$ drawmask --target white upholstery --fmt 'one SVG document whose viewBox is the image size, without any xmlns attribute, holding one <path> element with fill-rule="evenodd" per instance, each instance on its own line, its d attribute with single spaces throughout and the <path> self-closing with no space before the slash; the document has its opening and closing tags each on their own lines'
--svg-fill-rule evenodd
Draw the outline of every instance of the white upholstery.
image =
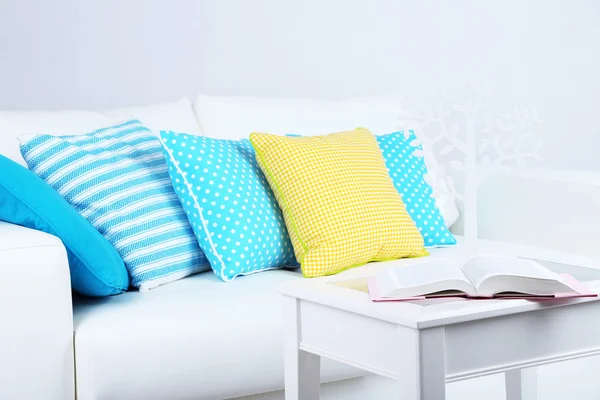
<svg viewBox="0 0 600 400">
<path fill-rule="evenodd" d="M 298 271 L 274 270 L 241 278 L 229 283 L 220 282 L 212 272 L 199 274 L 144 293 L 134 292 L 100 300 L 80 299 L 75 302 L 75 338 L 78 400 L 84 400 L 221 399 L 281 389 L 283 385 L 283 371 L 280 298 L 275 289 L 281 281 L 302 278 Z M 335 380 L 363 374 L 357 370 L 328 361 L 323 363 L 322 374 L 323 380 Z"/>
<path fill-rule="evenodd" d="M 0 111 L 0 153 L 26 167 L 26 163 L 20 154 L 19 144 L 17 137 L 21 135 L 38 134 L 44 133 L 51 134 L 63 133 L 67 134 L 84 133 L 101 127 L 110 123 L 111 119 L 103 115 L 94 112 L 70 110 L 57 112 L 45 111 Z"/>
<path fill-rule="evenodd" d="M 271 271 L 241 278 L 229 284 L 219 282 L 209 271 L 145 293 L 133 292 L 105 299 L 76 299 L 74 309 L 78 399 L 216 399 L 280 389 L 283 384 L 280 327 L 280 306 L 275 287 L 283 280 L 301 278 L 297 271 Z M 0 369 L 9 372 L 0 377 L 0 398 L 43 398 L 72 399 L 73 377 L 71 338 L 72 334 L 69 281 L 64 250 L 57 239 L 45 234 L 8 224 L 0 224 L 0 268 L 7 279 L 0 280 L 0 289 L 6 301 L 0 302 L 3 325 L 12 328 L 0 330 Z M 505 175 L 494 177 L 481 189 L 480 232 L 485 237 L 573 251 L 594 256 L 598 250 L 596 225 L 600 200 L 600 176 L 592 172 L 529 172 L 525 176 Z M 350 376 L 359 372 L 324 362 L 323 378 L 329 380 Z M 40 377 L 32 386 L 28 380 L 34 375 Z"/>
<path fill-rule="evenodd" d="M 0 399 L 36 400 L 40 399 L 57 400 L 74 399 L 74 374 L 72 336 L 73 331 L 70 282 L 67 255 L 61 241 L 53 236 L 37 231 L 6 223 L 0 222 L 0 319 Z"/>
<path fill-rule="evenodd" d="M 247 138 L 250 133 L 257 131 L 266 133 L 316 135 L 353 129 L 357 127 L 366 127 L 375 135 L 392 133 L 399 129 L 398 116 L 402 110 L 399 100 L 395 98 L 375 97 L 350 98 L 341 100 L 327 100 L 229 96 L 211 96 L 200 94 L 194 104 L 194 111 L 203 135 L 216 138 L 233 139 Z M 441 194 L 435 201 L 449 227 L 458 219 L 458 211 L 454 200 Z M 437 176 L 438 166 L 434 156 L 430 154 L 426 159 L 428 169 L 432 177 Z M 433 178 L 435 193 L 447 193 L 445 181 Z"/>
<path fill-rule="evenodd" d="M 221 283 L 210 271 L 144 293 L 134 292 L 103 299 L 76 298 L 73 311 L 66 254 L 61 242 L 53 236 L 0 222 L 0 283 L 2 328 L 0 334 L 0 399 L 74 399 L 73 326 L 77 377 L 77 392 L 79 400 L 160 399 L 219 399 L 277 390 L 283 387 L 280 298 L 274 289 L 281 281 L 301 278 L 298 271 L 271 271 L 244 277 L 230 283 Z M 395 131 L 399 105 L 393 99 L 355 99 L 335 101 L 199 96 L 194 107 L 200 126 L 195 122 L 188 99 L 152 106 L 99 113 L 80 111 L 54 112 L 0 112 L 0 153 L 21 162 L 16 135 L 39 133 L 78 133 L 94 129 L 117 118 L 136 117 L 155 131 L 166 129 L 223 138 L 241 138 L 256 130 L 284 133 L 318 134 L 365 126 L 377 134 Z M 532 171 L 521 175 L 507 174 L 493 177 L 481 188 L 479 226 L 481 237 L 555 248 L 600 258 L 600 226 L 595 222 L 600 220 L 600 174 L 588 171 Z M 362 372 L 324 360 L 322 374 L 323 381 L 359 376 Z M 444 216 L 456 209 L 454 203 L 448 203 Z"/>
<path fill-rule="evenodd" d="M 200 135 L 200 130 L 192 109 L 192 104 L 188 98 L 183 98 L 174 102 L 160 103 L 151 105 L 103 111 L 102 113 L 108 117 L 119 119 L 135 118 L 141 121 L 148 128 L 158 135 L 161 130 L 169 130 L 197 135 Z"/>
<path fill-rule="evenodd" d="M 109 125 L 117 120 L 132 118 L 137 118 L 157 135 L 160 130 L 169 130 L 199 134 L 200 130 L 193 113 L 191 103 L 187 97 L 175 102 L 97 112 L 72 110 L 62 111 L 0 111 L 0 154 L 5 156 L 25 166 L 27 166 L 20 153 L 17 137 L 21 135 L 43 134 L 64 135 L 86 133 Z"/>
<path fill-rule="evenodd" d="M 249 134 L 256 131 L 280 134 L 292 134 L 315 135 L 354 129 L 358 127 L 367 127 L 374 135 L 385 134 L 398 130 L 398 116 L 401 109 L 398 100 L 391 98 L 352 98 L 341 100 L 328 100 L 231 96 L 211 96 L 200 94 L 194 104 L 194 112 L 204 135 L 217 138 L 234 139 L 247 138 Z"/>
</svg>

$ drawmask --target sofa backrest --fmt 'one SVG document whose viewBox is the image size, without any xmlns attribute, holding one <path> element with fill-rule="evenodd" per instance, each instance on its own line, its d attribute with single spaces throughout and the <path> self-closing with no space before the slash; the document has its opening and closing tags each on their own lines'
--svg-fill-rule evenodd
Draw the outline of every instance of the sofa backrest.
<svg viewBox="0 0 600 400">
<path fill-rule="evenodd" d="M 231 96 L 211 96 L 200 94 L 194 104 L 194 111 L 203 135 L 216 138 L 231 139 L 247 138 L 249 134 L 256 131 L 265 133 L 315 135 L 350 130 L 364 126 L 376 135 L 392 133 L 400 129 L 398 117 L 402 111 L 400 99 L 391 97 L 366 97 L 331 100 Z M 448 226 L 452 225 L 457 219 L 459 213 L 454 199 L 443 193 L 448 193 L 448 189 L 443 179 L 431 179 L 429 183 L 433 186 L 436 193 L 436 203 L 440 209 Z M 431 177 L 439 177 L 438 171 L 439 167 L 432 154 L 425 158 Z"/>
<path fill-rule="evenodd" d="M 230 96 L 210 96 L 199 94 L 194 105 L 194 112 L 204 135 L 217 138 L 235 139 L 246 138 L 253 132 L 284 134 L 316 135 L 350 130 L 360 127 L 365 127 L 375 134 L 384 134 L 397 131 L 399 123 L 397 117 L 401 110 L 399 100 L 392 98 L 352 98 L 341 100 L 327 100 Z"/>
<path fill-rule="evenodd" d="M 162 129 L 174 130 L 194 134 L 200 134 L 200 130 L 194 116 L 189 99 L 184 98 L 175 102 L 158 104 L 147 106 L 110 110 L 98 112 L 74 110 L 58 111 L 0 111 L 0 154 L 5 156 L 25 166 L 27 166 L 20 153 L 17 137 L 21 135 L 44 134 L 65 135 L 86 133 L 112 124 L 119 120 L 134 118 L 138 119 L 145 125 L 157 134 Z"/>
<path fill-rule="evenodd" d="M 209 136 L 214 138 L 235 139 L 246 138 L 255 131 L 283 134 L 315 135 L 348 130 L 364 126 L 377 135 L 390 133 L 399 130 L 398 116 L 402 110 L 399 99 L 390 97 L 365 97 L 340 100 L 325 100 L 282 98 L 264 98 L 233 96 L 209 96 L 200 94 L 193 107 L 186 97 L 176 102 L 98 112 L 88 111 L 0 111 L 0 153 L 25 166 L 25 162 L 21 156 L 17 137 L 22 135 L 43 134 L 65 135 L 86 133 L 112 124 L 124 119 L 136 118 L 157 134 L 163 129 L 184 133 Z M 459 217 L 454 200 L 442 194 L 436 198 L 436 202 L 449 226 Z M 434 175 L 439 167 L 432 156 L 426 159 L 429 171 Z M 436 179 L 435 192 L 446 193 L 445 189 L 436 186 L 444 182 Z"/>
<path fill-rule="evenodd" d="M 53 134 L 70 134 L 81 133 L 99 128 L 108 123 L 109 119 L 101 114 L 93 112 L 69 110 L 57 112 L 45 111 L 4 111 L 0 112 L 0 154 L 1 154 L 25 166 L 27 165 L 20 154 L 18 136 L 29 134 L 40 134 L 44 133 Z"/>
</svg>

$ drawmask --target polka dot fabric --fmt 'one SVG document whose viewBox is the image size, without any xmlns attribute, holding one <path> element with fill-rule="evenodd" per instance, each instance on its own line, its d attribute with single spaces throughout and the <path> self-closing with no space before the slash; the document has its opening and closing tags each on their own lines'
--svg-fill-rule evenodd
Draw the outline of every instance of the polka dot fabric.
<svg viewBox="0 0 600 400">
<path fill-rule="evenodd" d="M 423 239 L 407 212 L 400 196 L 394 187 L 386 168 L 380 149 L 375 138 L 367 129 L 359 128 L 353 131 L 308 137 L 292 137 L 252 132 L 250 139 L 256 151 L 259 163 L 269 182 L 281 207 L 295 251 L 305 277 L 315 277 L 334 274 L 352 267 L 363 265 L 368 262 L 426 255 Z"/>
<path fill-rule="evenodd" d="M 292 246 L 289 239 L 281 212 L 270 188 L 256 161 L 254 150 L 248 140 L 235 141 L 215 139 L 165 131 L 161 131 L 161 137 L 172 181 L 201 247 L 205 253 L 216 275 L 224 281 L 229 281 L 239 276 L 284 266 L 297 266 Z"/>
<path fill-rule="evenodd" d="M 407 210 L 423 237 L 426 247 L 438 247 L 451 246 L 457 243 L 455 238 L 448 229 L 440 211 L 437 207 L 434 200 L 431 196 L 433 191 L 430 185 L 425 182 L 424 175 L 428 172 L 423 158 L 412 154 L 417 148 L 409 144 L 417 138 L 412 130 L 407 135 L 402 131 L 385 135 L 377 136 L 377 141 L 382 151 L 387 169 L 394 184 L 405 204 Z"/>
</svg>

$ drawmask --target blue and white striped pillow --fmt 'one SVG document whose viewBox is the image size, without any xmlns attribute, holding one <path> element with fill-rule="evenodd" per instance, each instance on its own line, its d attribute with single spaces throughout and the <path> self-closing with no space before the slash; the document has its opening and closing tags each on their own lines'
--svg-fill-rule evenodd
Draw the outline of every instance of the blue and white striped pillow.
<svg viewBox="0 0 600 400">
<path fill-rule="evenodd" d="M 131 277 L 131 284 L 143 291 L 210 268 L 208 261 L 200 248 L 184 211 L 172 186 L 160 143 L 157 137 L 137 120 L 131 120 L 117 125 L 97 130 L 89 134 L 64 136 L 38 135 L 21 139 L 21 152 L 30 169 L 48 183 L 100 232 L 117 250 L 123 259 Z"/>
</svg>

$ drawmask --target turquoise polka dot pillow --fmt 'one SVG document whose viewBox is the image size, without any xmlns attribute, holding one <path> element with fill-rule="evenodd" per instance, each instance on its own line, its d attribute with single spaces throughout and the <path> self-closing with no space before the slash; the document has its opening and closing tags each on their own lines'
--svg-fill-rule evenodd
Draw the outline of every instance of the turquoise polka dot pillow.
<svg viewBox="0 0 600 400">
<path fill-rule="evenodd" d="M 256 160 L 255 152 L 249 140 L 223 140 L 166 131 L 161 131 L 161 138 L 173 185 L 187 214 L 200 245 L 207 257 L 215 274 L 224 281 L 229 281 L 238 276 L 286 266 L 298 266 L 279 206 Z"/>
<path fill-rule="evenodd" d="M 424 239 L 425 247 L 436 247 L 451 246 L 456 244 L 456 240 L 447 227 L 440 211 L 435 204 L 435 200 L 431 197 L 433 190 L 424 178 L 427 170 L 423 157 L 413 155 L 414 151 L 421 148 L 412 146 L 411 142 L 417 139 L 413 131 L 408 131 L 408 136 L 402 131 L 376 137 L 383 154 L 386 166 L 396 188 L 400 194 L 406 206 L 408 213 L 415 222 Z"/>
</svg>

